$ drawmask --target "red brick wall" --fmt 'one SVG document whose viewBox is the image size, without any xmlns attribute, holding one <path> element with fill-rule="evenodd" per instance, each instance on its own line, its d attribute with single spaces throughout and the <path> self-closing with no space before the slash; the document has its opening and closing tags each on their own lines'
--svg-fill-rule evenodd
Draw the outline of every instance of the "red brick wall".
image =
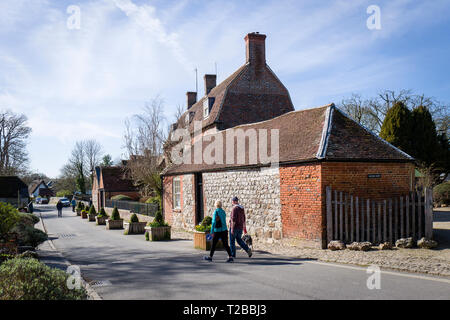
<svg viewBox="0 0 450 320">
<path fill-rule="evenodd" d="M 169 223 L 171 226 L 173 223 L 173 219 L 172 215 L 173 209 L 172 189 L 172 185 L 173 177 L 169 176 L 170 177 L 164 177 L 163 184 L 164 188 L 163 197 L 164 205 L 164 210 L 163 214 L 165 221 Z"/>
<path fill-rule="evenodd" d="M 321 173 L 321 165 L 318 163 L 298 166 L 280 167 L 280 199 L 282 207 L 281 211 L 283 237 L 292 238 L 317 242 L 319 246 L 323 235 L 324 223 L 322 215 Z"/>
<path fill-rule="evenodd" d="M 414 178 L 414 165 L 411 163 L 372 163 L 330 162 L 322 162 L 322 190 L 325 194 L 325 187 L 330 186 L 336 190 L 350 193 L 356 196 L 363 197 L 367 197 L 371 199 L 383 199 L 398 195 L 402 195 L 412 190 Z M 381 174 L 381 178 L 368 178 L 368 174 Z"/>
<path fill-rule="evenodd" d="M 326 233 L 325 190 L 326 186 L 330 186 L 334 189 L 350 193 L 362 197 L 368 197 L 372 199 L 381 199 L 397 195 L 404 194 L 413 189 L 414 165 L 410 163 L 378 163 L 325 162 L 313 164 L 297 165 L 285 167 L 280 167 L 280 194 L 283 237 L 292 238 L 314 242 L 319 246 L 324 246 Z M 381 174 L 381 178 L 369 179 L 367 174 Z"/>
</svg>

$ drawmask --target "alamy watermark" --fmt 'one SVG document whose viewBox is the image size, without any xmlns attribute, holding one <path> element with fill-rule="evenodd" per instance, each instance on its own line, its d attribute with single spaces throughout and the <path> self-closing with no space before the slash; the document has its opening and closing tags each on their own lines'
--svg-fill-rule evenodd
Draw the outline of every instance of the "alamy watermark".
<svg viewBox="0 0 450 320">
<path fill-rule="evenodd" d="M 69 30 L 79 30 L 81 27 L 81 9 L 79 6 L 75 5 L 72 5 L 68 6 L 66 11 L 69 16 L 66 21 L 66 25 Z"/>
<path fill-rule="evenodd" d="M 368 29 L 371 30 L 380 30 L 381 28 L 381 10 L 379 6 L 377 5 L 371 5 L 367 8 L 366 12 L 370 15 L 367 20 L 366 23 Z"/>
<path fill-rule="evenodd" d="M 250 128 L 246 129 L 240 128 L 234 129 L 234 128 L 210 134 L 202 134 L 202 121 L 194 121 L 194 135 L 192 136 L 187 128 L 182 128 L 174 130 L 170 137 L 173 142 L 180 142 L 171 150 L 171 156 L 173 163 L 177 165 L 184 164 L 194 164 L 198 165 L 202 164 L 211 165 L 217 164 L 236 165 L 253 165 L 257 164 L 266 165 L 271 165 L 271 167 L 278 167 L 279 163 L 279 129 L 258 129 Z"/>
<path fill-rule="evenodd" d="M 378 265 L 370 265 L 367 269 L 367 274 L 371 274 L 368 278 L 366 282 L 367 288 L 370 290 L 378 289 L 377 290 L 381 289 L 381 271 Z"/>
<path fill-rule="evenodd" d="M 69 265 L 66 271 L 69 275 L 69 276 L 66 281 L 67 288 L 71 290 L 79 290 L 81 287 L 81 274 L 80 267 L 75 265 Z"/>
</svg>

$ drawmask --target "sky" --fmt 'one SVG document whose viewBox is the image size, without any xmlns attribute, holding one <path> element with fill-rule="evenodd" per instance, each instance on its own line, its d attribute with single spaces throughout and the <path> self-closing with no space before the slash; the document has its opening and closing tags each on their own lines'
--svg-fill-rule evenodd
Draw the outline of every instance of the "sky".
<svg viewBox="0 0 450 320">
<path fill-rule="evenodd" d="M 203 74 L 217 72 L 219 84 L 245 62 L 245 34 L 257 31 L 266 35 L 266 61 L 288 89 L 296 110 L 340 102 L 354 92 L 370 98 L 385 89 L 396 90 L 407 89 L 450 103 L 450 0 L 328 1 L 240 0 L 234 1 L 170 0 L 86 0 L 82 1 L 40 0 L 0 0 L 0 110 L 8 109 L 27 116 L 32 133 L 28 141 L 31 169 L 54 178 L 58 176 L 77 140 L 96 139 L 103 147 L 103 151 L 116 159 L 124 157 L 123 138 L 125 119 L 142 112 L 145 103 L 156 97 L 163 98 L 167 125 L 173 120 L 178 105 L 186 106 L 186 91 L 195 91 L 195 68 L 198 70 L 199 98 L 204 94 Z M 370 28 L 375 12 L 367 9 L 372 5 L 379 7 L 379 28 Z"/>
</svg>

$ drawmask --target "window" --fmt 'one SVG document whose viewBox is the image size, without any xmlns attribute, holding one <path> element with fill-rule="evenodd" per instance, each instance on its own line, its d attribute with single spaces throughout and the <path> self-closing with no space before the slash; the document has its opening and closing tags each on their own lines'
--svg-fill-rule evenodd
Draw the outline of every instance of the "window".
<svg viewBox="0 0 450 320">
<path fill-rule="evenodd" d="M 173 181 L 173 208 L 176 209 L 180 209 L 181 207 L 181 193 L 180 182 L 180 178 L 174 178 Z"/>
<path fill-rule="evenodd" d="M 205 120 L 208 117 L 214 103 L 215 99 L 214 97 L 206 97 L 204 101 L 203 102 L 203 114 Z"/>
</svg>

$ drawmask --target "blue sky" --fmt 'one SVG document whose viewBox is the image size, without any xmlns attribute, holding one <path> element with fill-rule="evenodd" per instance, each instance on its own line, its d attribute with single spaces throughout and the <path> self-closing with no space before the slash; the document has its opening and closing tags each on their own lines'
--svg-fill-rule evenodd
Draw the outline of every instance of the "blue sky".
<svg viewBox="0 0 450 320">
<path fill-rule="evenodd" d="M 203 95 L 202 74 L 213 73 L 217 62 L 219 83 L 245 62 L 244 35 L 254 31 L 266 34 L 266 55 L 268 63 L 289 90 L 296 109 L 309 108 L 339 101 L 355 92 L 368 97 L 384 89 L 408 89 L 434 97 L 446 103 L 450 103 L 450 0 L 420 1 L 406 0 L 374 1 L 267 1 L 133 0 L 52 1 L 48 0 L 1 0 L 0 5 L 0 109 L 7 108 L 27 115 L 33 131 L 28 146 L 32 169 L 55 178 L 67 160 L 75 141 L 82 139 L 97 139 L 103 146 L 104 152 L 118 159 L 123 153 L 124 119 L 140 112 L 146 102 L 158 95 L 164 99 L 166 117 L 170 123 L 178 104 L 185 105 L 185 92 L 195 90 L 195 67 L 199 73 L 199 96 Z M 366 22 L 370 15 L 366 11 L 370 5 L 379 5 L 381 12 L 381 30 L 368 30 Z M 67 29 L 67 7 L 76 4 L 81 10 L 80 29 Z"/>
</svg>

